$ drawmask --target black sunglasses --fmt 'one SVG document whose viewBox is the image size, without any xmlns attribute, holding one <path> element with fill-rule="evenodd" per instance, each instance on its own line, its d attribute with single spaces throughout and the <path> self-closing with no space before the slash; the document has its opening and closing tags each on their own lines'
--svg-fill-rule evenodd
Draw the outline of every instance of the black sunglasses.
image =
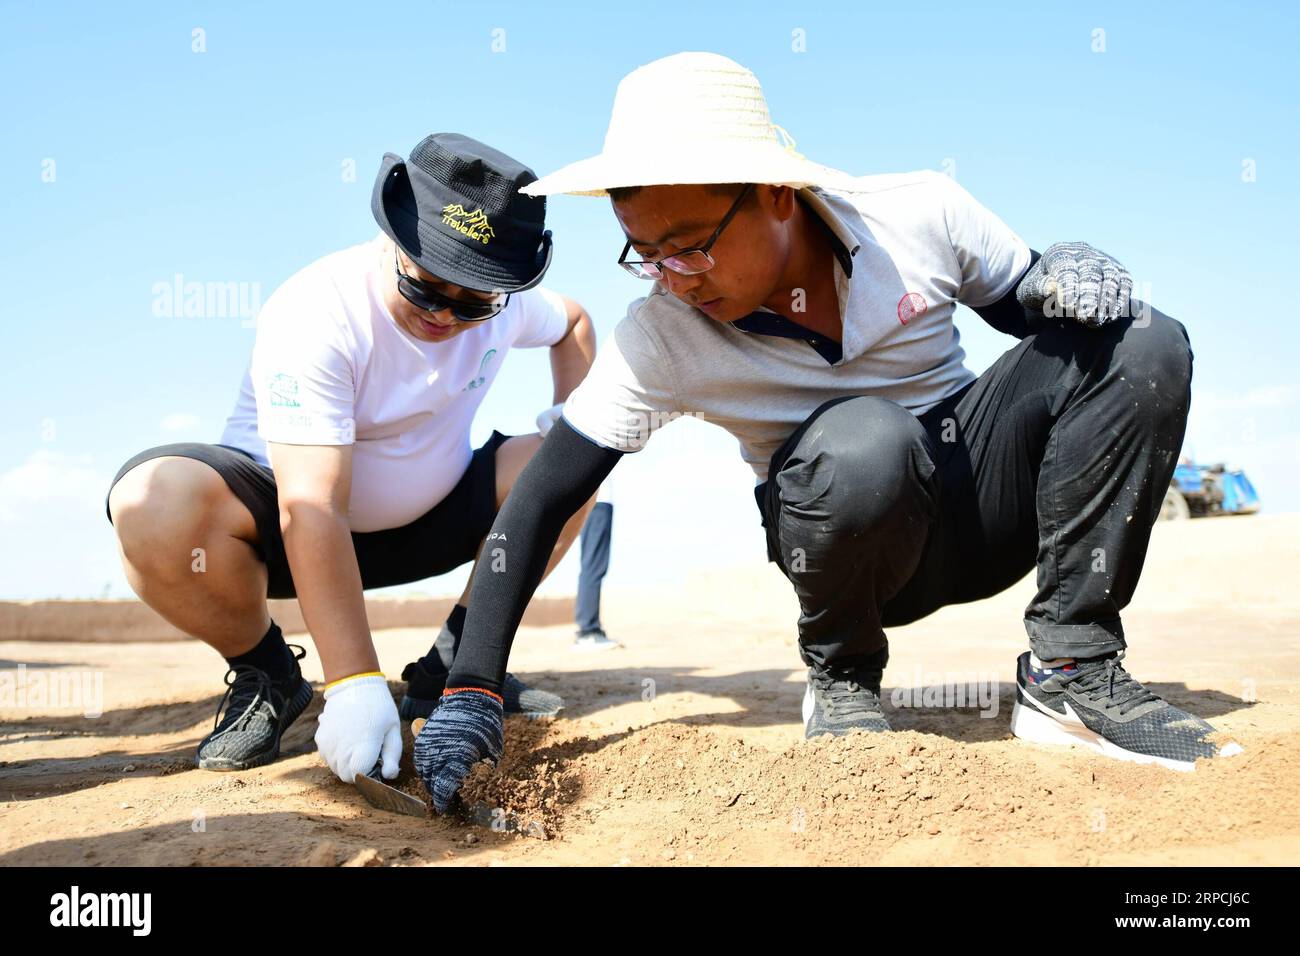
<svg viewBox="0 0 1300 956">
<path fill-rule="evenodd" d="M 510 298 L 509 293 L 484 302 L 468 302 L 448 297 L 422 281 L 403 272 L 400 265 L 400 260 L 395 249 L 395 270 L 398 280 L 398 290 L 407 301 L 418 308 L 433 313 L 450 310 L 456 319 L 467 322 L 478 322 L 492 318 L 504 309 Z"/>
</svg>

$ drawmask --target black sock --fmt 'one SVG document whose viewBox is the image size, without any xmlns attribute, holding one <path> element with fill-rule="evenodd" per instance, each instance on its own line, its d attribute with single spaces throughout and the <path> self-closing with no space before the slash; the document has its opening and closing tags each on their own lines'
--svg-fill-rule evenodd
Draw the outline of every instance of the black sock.
<svg viewBox="0 0 1300 956">
<path fill-rule="evenodd" d="M 284 639 L 280 628 L 272 621 L 269 630 L 257 645 L 243 654 L 226 659 L 228 664 L 232 668 L 238 665 L 250 665 L 265 671 L 275 680 L 281 680 L 294 674 L 295 660 Z"/>
<path fill-rule="evenodd" d="M 459 646 L 467 612 L 464 606 L 457 604 L 453 608 L 430 650 L 421 660 L 422 665 L 430 674 L 445 675 L 449 671 Z"/>
</svg>

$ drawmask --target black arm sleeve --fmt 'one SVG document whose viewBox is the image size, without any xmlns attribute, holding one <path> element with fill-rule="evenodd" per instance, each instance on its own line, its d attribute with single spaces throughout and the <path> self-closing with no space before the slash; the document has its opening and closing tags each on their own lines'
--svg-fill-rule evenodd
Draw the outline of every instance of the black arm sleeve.
<svg viewBox="0 0 1300 956">
<path fill-rule="evenodd" d="M 564 525 L 596 491 L 625 452 L 601 447 L 571 428 L 561 416 L 524 469 L 492 526 L 475 571 L 463 633 L 446 687 L 480 687 L 500 693 L 512 641 L 528 603 L 536 589 Z"/>
<path fill-rule="evenodd" d="M 1023 278 L 1023 274 L 1012 286 L 1009 292 L 997 301 L 973 310 L 991 326 L 1001 332 L 1022 339 L 1036 331 L 1035 315 L 1029 312 L 1017 301 L 1016 290 Z M 1031 249 L 1031 259 L 1027 272 L 1042 255 Z"/>
</svg>

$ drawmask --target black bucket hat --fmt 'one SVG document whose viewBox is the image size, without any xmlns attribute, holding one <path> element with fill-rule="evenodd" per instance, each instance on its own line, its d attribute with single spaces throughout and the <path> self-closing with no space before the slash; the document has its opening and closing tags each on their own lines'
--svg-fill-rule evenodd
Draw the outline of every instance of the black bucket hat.
<svg viewBox="0 0 1300 956">
<path fill-rule="evenodd" d="M 381 229 L 418 265 L 440 279 L 479 292 L 518 292 L 540 283 L 549 265 L 552 251 L 551 231 L 545 230 L 545 198 L 522 195 L 518 189 L 537 180 L 533 171 L 507 155 L 469 137 L 449 132 L 428 136 L 412 150 L 409 161 L 389 152 L 384 157 L 372 192 L 372 210 Z"/>
</svg>

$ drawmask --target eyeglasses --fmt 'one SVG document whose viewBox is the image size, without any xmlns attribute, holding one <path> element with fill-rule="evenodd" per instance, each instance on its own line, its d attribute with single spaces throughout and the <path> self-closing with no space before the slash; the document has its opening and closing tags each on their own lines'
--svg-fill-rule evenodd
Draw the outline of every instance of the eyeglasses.
<svg viewBox="0 0 1300 956">
<path fill-rule="evenodd" d="M 403 272 L 395 249 L 395 270 L 398 280 L 398 290 L 407 301 L 418 308 L 433 313 L 450 310 L 456 319 L 467 322 L 477 322 L 489 319 L 500 313 L 509 301 L 510 295 L 498 296 L 491 301 L 469 302 L 448 297 L 421 280 L 408 275 Z"/>
<path fill-rule="evenodd" d="M 716 263 L 709 251 L 738 210 L 751 191 L 753 184 L 746 184 L 737 198 L 707 241 L 701 246 L 676 253 L 658 260 L 630 261 L 626 260 L 632 244 L 629 239 L 617 263 L 634 276 L 644 279 L 661 279 L 666 268 L 680 275 L 696 275 L 712 269 Z"/>
</svg>

